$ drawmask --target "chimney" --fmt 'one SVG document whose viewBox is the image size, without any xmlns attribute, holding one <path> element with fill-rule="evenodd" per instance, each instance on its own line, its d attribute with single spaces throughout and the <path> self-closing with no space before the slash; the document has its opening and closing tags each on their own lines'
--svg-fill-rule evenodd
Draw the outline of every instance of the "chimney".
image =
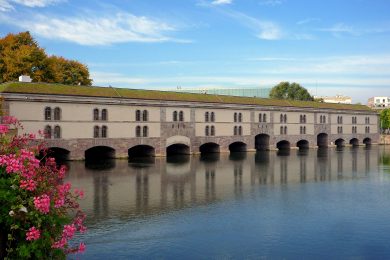
<svg viewBox="0 0 390 260">
<path fill-rule="evenodd" d="M 30 76 L 25 75 L 21 75 L 20 77 L 19 75 L 19 82 L 30 83 L 32 81 L 30 77 Z"/>
</svg>

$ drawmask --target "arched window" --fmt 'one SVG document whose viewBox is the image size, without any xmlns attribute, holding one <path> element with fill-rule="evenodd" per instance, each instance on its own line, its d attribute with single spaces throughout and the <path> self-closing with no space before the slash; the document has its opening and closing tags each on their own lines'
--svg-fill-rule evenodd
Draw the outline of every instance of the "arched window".
<svg viewBox="0 0 390 260">
<path fill-rule="evenodd" d="M 284 123 L 287 123 L 287 116 L 288 115 L 284 114 L 283 119 Z"/>
<path fill-rule="evenodd" d="M 101 133 L 101 137 L 103 138 L 107 138 L 108 134 L 108 130 L 107 126 L 103 125 L 105 126 L 102 126 Z"/>
<path fill-rule="evenodd" d="M 143 126 L 143 137 L 148 137 L 148 126 Z"/>
<path fill-rule="evenodd" d="M 51 126 L 47 125 L 44 130 L 44 138 L 47 139 L 51 139 L 52 135 L 52 130 Z"/>
<path fill-rule="evenodd" d="M 324 116 L 321 115 L 320 118 L 320 123 L 324 123 L 324 119 L 323 121 L 324 117 Z"/>
<path fill-rule="evenodd" d="M 95 108 L 93 111 L 93 120 L 95 121 L 99 120 L 99 109 Z"/>
<path fill-rule="evenodd" d="M 136 126 L 136 137 L 141 137 L 141 127 L 140 126 Z"/>
<path fill-rule="evenodd" d="M 205 122 L 208 122 L 209 120 L 209 112 L 205 112 Z"/>
<path fill-rule="evenodd" d="M 100 127 L 98 126 L 94 126 L 94 138 L 99 138 L 100 131 Z"/>
<path fill-rule="evenodd" d="M 237 135 L 238 130 L 237 126 L 234 126 L 234 135 Z"/>
<path fill-rule="evenodd" d="M 137 121 L 141 121 L 141 111 L 140 110 L 136 110 L 135 115 L 135 120 Z"/>
<path fill-rule="evenodd" d="M 237 113 L 234 113 L 234 122 L 237 122 Z"/>
<path fill-rule="evenodd" d="M 303 128 L 304 127 L 300 126 L 300 134 L 303 134 Z"/>
<path fill-rule="evenodd" d="M 215 122 L 215 113 L 213 112 L 211 112 L 210 116 L 210 120 L 211 122 Z"/>
<path fill-rule="evenodd" d="M 181 111 L 179 113 L 179 121 L 184 121 L 184 113 L 185 112 Z"/>
<path fill-rule="evenodd" d="M 209 126 L 206 126 L 205 129 L 205 136 L 209 136 Z"/>
<path fill-rule="evenodd" d="M 101 114 L 101 120 L 106 121 L 107 121 L 108 115 L 107 109 L 102 109 Z"/>
<path fill-rule="evenodd" d="M 144 121 L 148 121 L 148 111 L 146 110 L 144 110 L 142 114 L 142 120 Z"/>
<path fill-rule="evenodd" d="M 210 129 L 212 130 L 210 131 L 211 133 L 210 132 L 211 136 L 215 136 L 215 127 L 213 126 L 212 125 Z"/>
<path fill-rule="evenodd" d="M 173 121 L 178 121 L 178 115 L 177 111 L 174 111 L 173 114 Z"/>
<path fill-rule="evenodd" d="M 238 122 L 242 122 L 242 113 L 239 113 L 238 116 Z"/>
<path fill-rule="evenodd" d="M 61 109 L 58 107 L 57 106 L 54 110 L 54 120 L 58 121 L 61 120 Z"/>
<path fill-rule="evenodd" d="M 59 127 L 58 125 L 54 127 L 54 139 L 60 139 L 61 137 L 61 130 L 60 125 Z"/>
<path fill-rule="evenodd" d="M 266 114 L 263 114 L 263 122 L 267 122 L 267 118 Z"/>
<path fill-rule="evenodd" d="M 306 123 L 306 115 L 303 115 L 303 123 Z"/>
<path fill-rule="evenodd" d="M 287 134 L 287 126 L 284 126 L 284 134 Z"/>
<path fill-rule="evenodd" d="M 280 123 L 283 123 L 283 114 L 280 114 Z"/>
<path fill-rule="evenodd" d="M 258 121 L 261 122 L 262 122 L 262 114 L 259 114 L 259 116 Z"/>
<path fill-rule="evenodd" d="M 303 129 L 303 134 L 306 134 L 306 126 L 304 126 Z"/>
<path fill-rule="evenodd" d="M 300 123 L 303 123 L 303 117 L 304 116 L 300 115 Z"/>
<path fill-rule="evenodd" d="M 283 135 L 284 134 L 284 130 L 283 126 L 280 126 L 280 134 Z"/>
<path fill-rule="evenodd" d="M 45 115 L 45 120 L 51 120 L 51 108 L 50 107 L 46 107 L 44 111 L 45 112 L 44 117 Z"/>
<path fill-rule="evenodd" d="M 242 135 L 242 126 L 239 126 L 238 129 L 238 135 Z"/>
</svg>

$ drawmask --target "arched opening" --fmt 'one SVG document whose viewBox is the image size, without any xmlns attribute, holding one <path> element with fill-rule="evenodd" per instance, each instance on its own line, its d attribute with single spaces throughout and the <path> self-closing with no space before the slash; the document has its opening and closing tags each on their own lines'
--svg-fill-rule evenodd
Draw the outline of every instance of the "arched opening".
<svg viewBox="0 0 390 260">
<path fill-rule="evenodd" d="M 66 149 L 61 148 L 57 147 L 51 147 L 44 150 L 40 151 L 39 158 L 51 157 L 55 158 L 56 162 L 66 161 L 69 160 L 70 153 L 71 152 Z"/>
<path fill-rule="evenodd" d="M 358 146 L 359 144 L 359 140 L 356 138 L 352 138 L 349 143 L 350 145 L 354 146 Z"/>
<path fill-rule="evenodd" d="M 368 146 L 372 144 L 372 142 L 371 138 L 365 138 L 363 141 L 363 145 L 364 143 L 367 147 Z"/>
<path fill-rule="evenodd" d="M 255 137 L 255 149 L 258 151 L 264 151 L 269 149 L 269 146 L 270 136 L 266 134 L 260 134 Z"/>
<path fill-rule="evenodd" d="M 199 150 L 201 154 L 212 153 L 219 153 L 220 149 L 219 145 L 215 143 L 206 143 L 202 145 L 199 148 Z"/>
<path fill-rule="evenodd" d="M 190 147 L 188 145 L 182 144 L 172 144 L 166 148 L 166 154 L 167 156 L 176 155 L 189 155 L 190 153 Z"/>
<path fill-rule="evenodd" d="M 345 145 L 345 140 L 340 138 L 335 141 L 335 145 L 338 147 L 344 147 Z"/>
<path fill-rule="evenodd" d="M 306 140 L 302 140 L 298 141 L 296 145 L 300 150 L 307 149 L 309 148 L 309 142 Z"/>
<path fill-rule="evenodd" d="M 94 160 L 92 161 L 103 159 L 110 159 L 115 158 L 115 149 L 105 146 L 97 146 L 90 148 L 85 151 L 85 159 L 88 160 Z"/>
<path fill-rule="evenodd" d="M 245 143 L 241 142 L 235 142 L 229 145 L 229 151 L 232 152 L 245 152 L 247 149 L 247 145 Z"/>
<path fill-rule="evenodd" d="M 328 147 L 328 134 L 324 133 L 321 133 L 317 135 L 317 146 L 320 147 Z"/>
<path fill-rule="evenodd" d="M 154 147 L 146 145 L 138 145 L 128 149 L 128 156 L 130 160 L 130 158 L 145 157 L 152 157 L 155 155 L 155 151 Z"/>
<path fill-rule="evenodd" d="M 290 142 L 286 141 L 287 140 L 283 140 L 277 143 L 277 148 L 280 150 L 289 150 L 290 148 Z"/>
</svg>

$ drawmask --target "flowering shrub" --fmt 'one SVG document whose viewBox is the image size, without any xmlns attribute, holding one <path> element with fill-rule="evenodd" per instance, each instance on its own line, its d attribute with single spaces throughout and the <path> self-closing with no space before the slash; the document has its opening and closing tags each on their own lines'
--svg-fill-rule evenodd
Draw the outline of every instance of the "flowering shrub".
<svg viewBox="0 0 390 260">
<path fill-rule="evenodd" d="M 66 170 L 64 166 L 58 168 L 53 157 L 40 161 L 35 157 L 44 147 L 36 142 L 35 135 L 27 134 L 20 136 L 7 135 L 10 129 L 17 129 L 22 127 L 14 117 L 3 117 L 3 125 L 0 126 L 0 235 L 6 235 L 0 242 L 6 243 L 4 255 L 5 259 L 54 259 L 64 259 L 68 253 L 76 253 L 85 251 L 85 245 L 81 243 L 73 248 L 68 241 L 73 238 L 76 232 L 85 232 L 86 228 L 83 224 L 86 215 L 80 210 L 77 201 L 83 197 L 83 192 L 79 190 L 71 191 L 71 184 L 63 181 Z"/>
</svg>

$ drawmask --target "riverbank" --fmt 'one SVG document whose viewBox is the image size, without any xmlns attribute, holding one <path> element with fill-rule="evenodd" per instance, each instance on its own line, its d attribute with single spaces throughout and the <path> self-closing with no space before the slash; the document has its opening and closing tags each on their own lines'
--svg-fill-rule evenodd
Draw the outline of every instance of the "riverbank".
<svg viewBox="0 0 390 260">
<path fill-rule="evenodd" d="M 390 145 L 390 135 L 381 135 L 380 138 L 379 144 L 384 145 Z"/>
</svg>

